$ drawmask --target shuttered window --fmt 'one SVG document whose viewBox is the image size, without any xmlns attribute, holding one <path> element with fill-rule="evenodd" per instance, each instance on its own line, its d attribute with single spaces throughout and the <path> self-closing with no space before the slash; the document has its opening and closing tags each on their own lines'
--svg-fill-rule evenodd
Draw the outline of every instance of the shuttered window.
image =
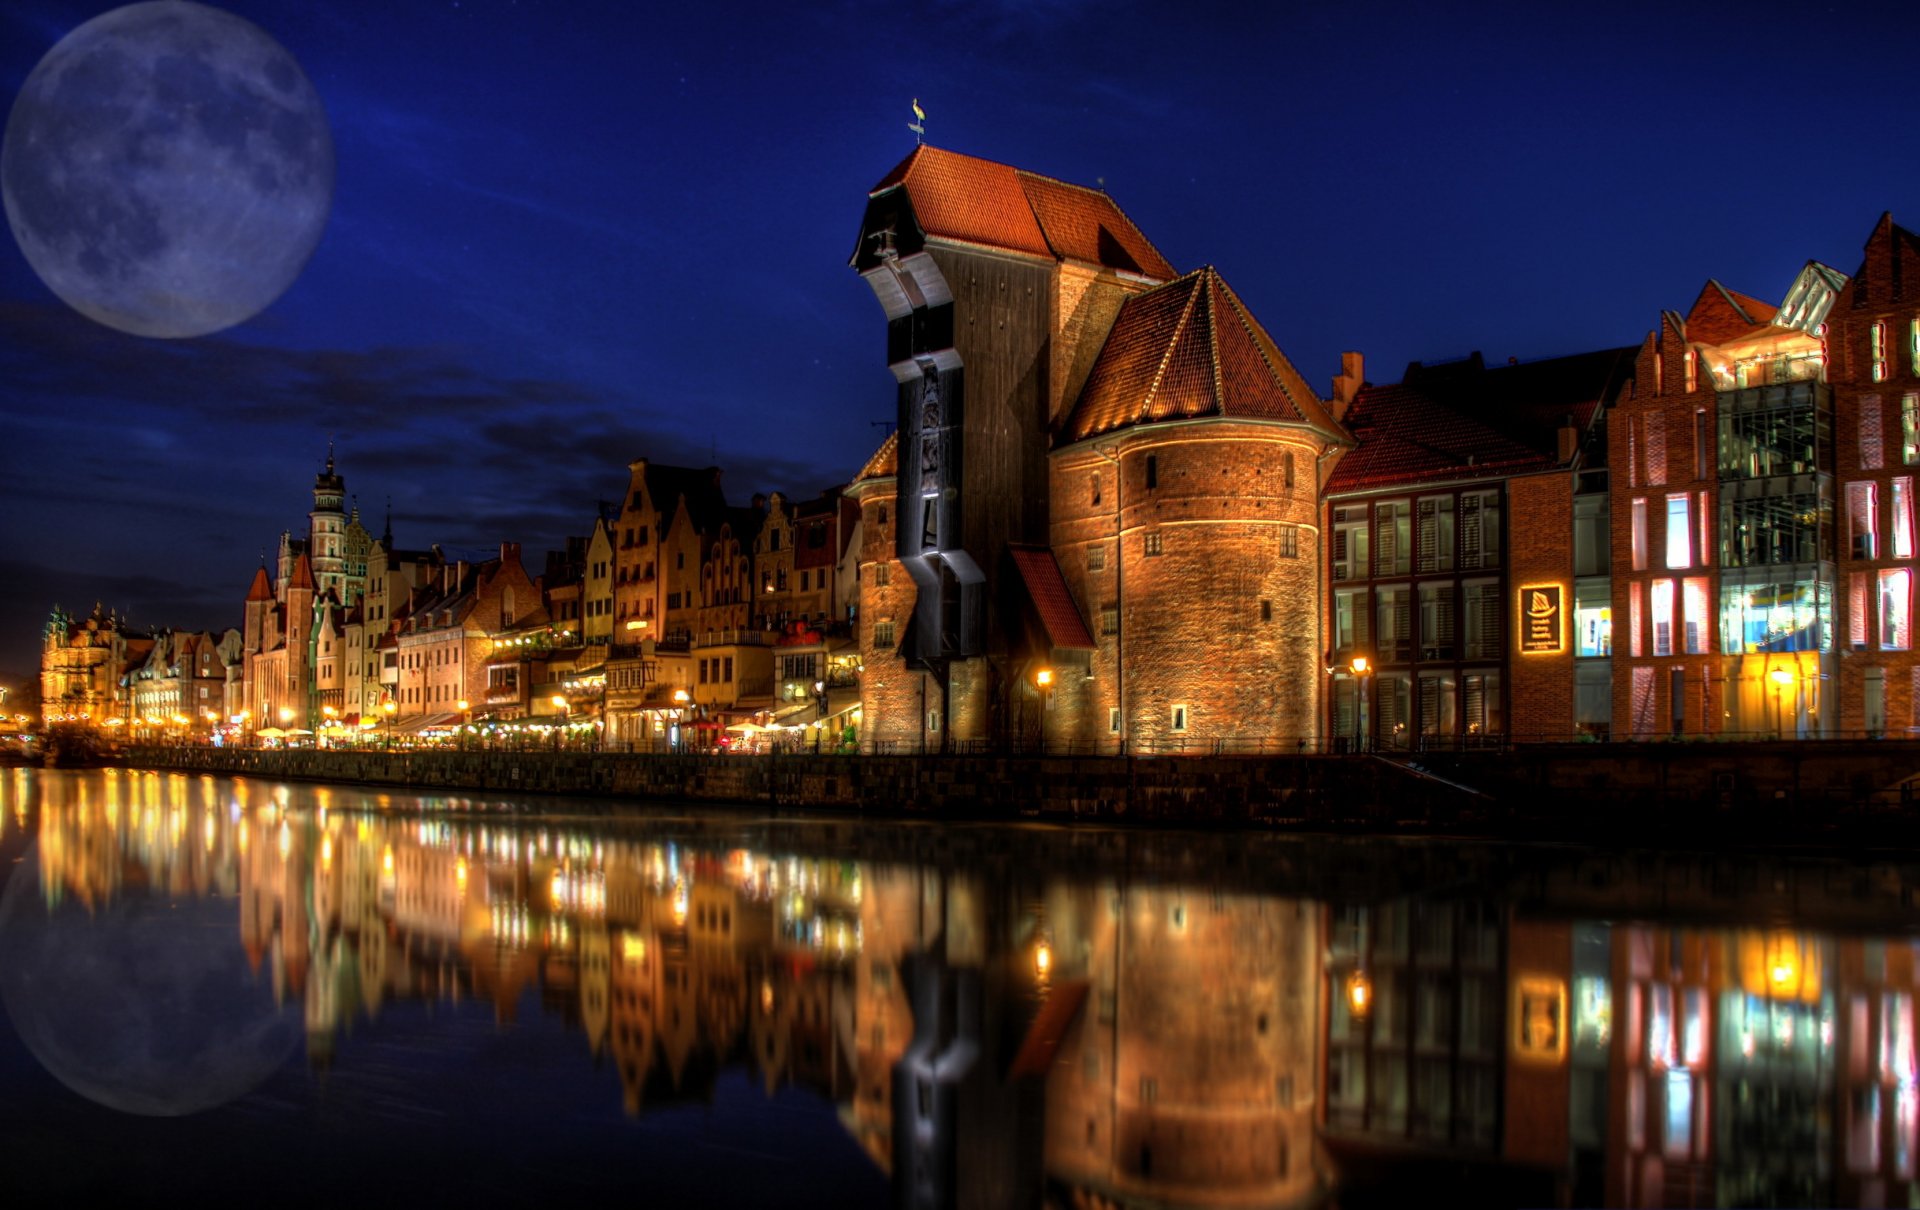
<svg viewBox="0 0 1920 1210">
<path fill-rule="evenodd" d="M 1500 497 L 1497 491 L 1464 494 L 1460 501 L 1460 549 L 1459 566 L 1466 570 L 1491 568 L 1499 565 L 1500 533 Z"/>
<path fill-rule="evenodd" d="M 1410 548 L 1411 520 L 1408 503 L 1404 501 L 1388 501 L 1375 505 L 1376 533 L 1375 572 L 1377 576 L 1406 574 L 1410 570 L 1412 555 Z"/>
<path fill-rule="evenodd" d="M 1452 570 L 1454 561 L 1454 499 L 1450 496 L 1423 498 L 1417 502 L 1417 570 L 1423 573 Z"/>
<path fill-rule="evenodd" d="M 1500 657 L 1502 646 L 1500 597 L 1497 582 L 1485 581 L 1464 585 L 1465 639 L 1465 659 L 1490 659 Z"/>
<path fill-rule="evenodd" d="M 1381 660 L 1404 660 L 1408 657 L 1411 640 L 1411 623 L 1410 590 L 1405 586 L 1380 588 L 1376 590 L 1378 628 L 1376 634 L 1377 657 Z"/>
<path fill-rule="evenodd" d="M 1419 585 L 1419 641 L 1422 660 L 1450 660 L 1455 657 L 1456 637 L 1454 587 L 1451 583 Z"/>
</svg>

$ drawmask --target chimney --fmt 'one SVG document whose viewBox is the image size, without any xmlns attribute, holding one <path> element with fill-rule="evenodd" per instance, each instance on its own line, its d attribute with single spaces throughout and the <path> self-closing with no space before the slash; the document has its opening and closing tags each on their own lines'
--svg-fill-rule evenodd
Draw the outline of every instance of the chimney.
<svg viewBox="0 0 1920 1210">
<path fill-rule="evenodd" d="M 519 562 L 521 554 L 521 544 L 513 542 L 502 541 L 500 545 L 500 560 L 503 565 Z"/>
<path fill-rule="evenodd" d="M 1332 388 L 1333 415 L 1336 421 L 1341 421 L 1364 383 L 1364 360 L 1361 352 L 1349 351 L 1342 354 L 1342 372 L 1333 379 Z"/>
<path fill-rule="evenodd" d="M 1569 423 L 1564 424 L 1558 429 L 1557 440 L 1557 457 L 1560 464 L 1566 465 L 1572 462 L 1579 448 L 1579 430 L 1571 423 L 1569 417 Z"/>
</svg>

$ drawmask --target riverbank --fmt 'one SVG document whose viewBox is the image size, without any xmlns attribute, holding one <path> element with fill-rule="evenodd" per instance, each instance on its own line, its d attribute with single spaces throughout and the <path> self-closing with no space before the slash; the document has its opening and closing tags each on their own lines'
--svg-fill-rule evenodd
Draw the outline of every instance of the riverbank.
<svg viewBox="0 0 1920 1210">
<path fill-rule="evenodd" d="M 1920 742 L 1560 745 L 1401 758 L 1383 756 L 1161 757 L 726 755 L 417 750 L 385 751 L 179 747 L 132 748 L 123 757 L 133 767 L 427 790 L 561 794 L 660 804 L 706 803 L 912 819 L 1091 822 L 1587 839 L 1618 836 L 1634 826 L 1707 832 L 1733 827 L 1745 843 L 1818 837 L 1902 844 L 1920 842 L 1920 812 L 1913 803 Z"/>
</svg>

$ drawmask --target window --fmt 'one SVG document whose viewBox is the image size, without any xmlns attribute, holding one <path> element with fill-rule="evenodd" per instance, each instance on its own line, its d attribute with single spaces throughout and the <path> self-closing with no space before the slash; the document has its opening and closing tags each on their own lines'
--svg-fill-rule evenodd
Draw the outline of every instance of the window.
<svg viewBox="0 0 1920 1210">
<path fill-rule="evenodd" d="M 1088 572 L 1096 572 L 1103 571 L 1105 566 L 1105 550 L 1103 545 L 1095 544 L 1088 547 L 1086 565 Z"/>
<path fill-rule="evenodd" d="M 1157 471 L 1157 455 L 1148 455 L 1145 464 L 1145 485 L 1147 489 L 1153 489 L 1157 487 L 1158 476 Z"/>
<path fill-rule="evenodd" d="M 1688 348 L 1684 360 L 1684 390 L 1690 394 L 1698 389 L 1698 355 L 1696 351 Z"/>
<path fill-rule="evenodd" d="M 1888 375 L 1887 337 L 1886 324 L 1883 320 L 1870 325 L 1869 338 L 1870 379 L 1875 382 L 1885 381 Z"/>
<path fill-rule="evenodd" d="M 1877 484 L 1867 481 L 1846 484 L 1851 556 L 1856 559 L 1871 560 L 1878 557 L 1877 510 Z"/>
<path fill-rule="evenodd" d="M 1903 464 L 1912 464 L 1920 461 L 1920 394 L 1909 393 L 1903 396 L 1901 405 L 1902 459 Z"/>
<path fill-rule="evenodd" d="M 1910 372 L 1916 376 L 1920 376 L 1920 317 L 1915 317 L 1910 323 L 1909 343 L 1910 347 Z"/>
<path fill-rule="evenodd" d="M 1849 616 L 1849 644 L 1856 650 L 1865 648 L 1868 642 L 1867 578 L 1864 572 L 1851 572 L 1848 578 Z"/>
<path fill-rule="evenodd" d="M 1631 582 L 1629 586 L 1629 654 L 1634 657 L 1643 656 L 1643 610 L 1642 606 L 1643 586 L 1638 582 Z"/>
<path fill-rule="evenodd" d="M 1264 599 L 1260 601 L 1260 621 L 1269 623 L 1272 619 L 1272 604 L 1271 600 Z"/>
<path fill-rule="evenodd" d="M 769 549 L 774 552 L 778 552 L 781 548 L 781 531 L 776 528 L 769 530 Z"/>
<path fill-rule="evenodd" d="M 1375 633 L 1377 656 L 1381 661 L 1408 659 L 1411 642 L 1411 613 L 1409 588 L 1403 585 L 1376 589 L 1377 628 Z"/>
<path fill-rule="evenodd" d="M 1454 499 L 1450 496 L 1421 498 L 1417 503 L 1417 570 L 1423 573 L 1452 570 L 1454 560 Z"/>
<path fill-rule="evenodd" d="M 1156 530 L 1147 533 L 1144 537 L 1145 556 L 1150 557 L 1157 557 L 1163 553 L 1162 534 Z"/>
<path fill-rule="evenodd" d="M 1365 646 L 1368 637 L 1365 589 L 1337 589 L 1334 594 L 1334 644 L 1336 651 L 1351 651 Z"/>
<path fill-rule="evenodd" d="M 1626 427 L 1627 463 L 1627 476 L 1629 489 L 1640 486 L 1638 476 L 1639 461 L 1636 417 L 1629 415 L 1625 417 Z M 1656 372 L 1659 364 L 1657 356 L 1655 362 Z"/>
<path fill-rule="evenodd" d="M 1283 479 L 1284 487 L 1290 494 L 1295 486 L 1295 461 L 1293 452 L 1289 451 L 1284 454 L 1283 469 Z"/>
<path fill-rule="evenodd" d="M 1497 490 L 1464 494 L 1460 501 L 1460 540 L 1459 567 L 1468 570 L 1497 567 L 1499 563 L 1500 539 L 1500 497 Z"/>
<path fill-rule="evenodd" d="M 1875 393 L 1861 397 L 1858 419 L 1860 467 L 1867 470 L 1879 469 L 1883 466 L 1882 406 L 1881 397 Z"/>
<path fill-rule="evenodd" d="M 1686 568 L 1692 565 L 1690 503 L 1690 496 L 1686 493 L 1678 493 L 1667 496 L 1666 539 L 1666 567 L 1670 569 Z"/>
<path fill-rule="evenodd" d="M 1892 515 L 1890 520 L 1891 554 L 1893 558 L 1904 560 L 1914 558 L 1912 494 L 1912 478 L 1899 476 L 1891 481 L 1890 506 Z"/>
<path fill-rule="evenodd" d="M 1369 533 L 1364 505 L 1351 508 L 1335 509 L 1333 515 L 1333 580 L 1340 581 L 1366 578 L 1370 563 L 1369 550 Z"/>
<path fill-rule="evenodd" d="M 885 562 L 875 563 L 873 570 L 873 581 L 876 587 L 887 587 L 890 583 L 890 564 Z"/>
<path fill-rule="evenodd" d="M 1109 733 L 1115 735 L 1120 734 L 1120 726 L 1121 716 L 1119 708 L 1110 706 L 1108 714 Z"/>
<path fill-rule="evenodd" d="M 1100 622 L 1102 635 L 1116 635 L 1119 631 L 1119 608 L 1117 602 L 1108 602 L 1101 607 L 1101 617 Z"/>
<path fill-rule="evenodd" d="M 1451 583 L 1421 584 L 1418 591 L 1420 657 L 1425 661 L 1448 660 L 1454 659 L 1456 638 L 1454 587 Z"/>
<path fill-rule="evenodd" d="M 1709 582 L 1705 577 L 1689 577 L 1682 581 L 1683 650 L 1687 654 L 1707 654 L 1710 649 L 1709 633 L 1711 612 Z"/>
<path fill-rule="evenodd" d="M 1281 528 L 1278 532 L 1279 549 L 1278 553 L 1279 557 L 1288 558 L 1298 558 L 1299 527 L 1288 526 Z"/>
<path fill-rule="evenodd" d="M 875 624 L 873 635 L 874 647 L 878 650 L 892 650 L 895 646 L 895 627 L 893 621 L 883 621 Z"/>
<path fill-rule="evenodd" d="M 1882 650 L 1903 651 L 1911 649 L 1911 600 L 1912 570 L 1907 568 L 1882 570 L 1879 574 L 1880 645 Z"/>
<path fill-rule="evenodd" d="M 1171 716 L 1171 730 L 1176 733 L 1185 733 L 1188 728 L 1188 707 L 1183 704 L 1172 705 Z"/>
<path fill-rule="evenodd" d="M 926 729 L 928 733 L 938 733 L 940 729 L 940 714 L 938 710 L 929 710 L 927 716 L 927 722 Z"/>
<path fill-rule="evenodd" d="M 1574 497 L 1573 506 L 1573 541 L 1574 575 L 1604 574 L 1609 570 L 1608 529 L 1606 512 L 1607 496 L 1595 494 Z"/>
<path fill-rule="evenodd" d="M 1673 654 L 1672 632 L 1673 628 L 1674 582 L 1668 578 L 1651 582 L 1652 654 L 1657 657 Z"/>
<path fill-rule="evenodd" d="M 1411 569 L 1412 553 L 1410 549 L 1411 518 L 1407 503 L 1403 501 L 1386 501 L 1375 505 L 1376 546 L 1375 551 L 1375 574 L 1379 576 L 1405 574 Z"/>
<path fill-rule="evenodd" d="M 1575 656 L 1586 658 L 1602 658 L 1611 656 L 1611 586 L 1608 580 L 1602 578 L 1576 581 L 1574 592 Z"/>
<path fill-rule="evenodd" d="M 1665 485 L 1667 477 L 1667 456 L 1664 419 L 1662 415 L 1656 413 L 1644 416 L 1645 432 L 1646 482 L 1648 486 Z"/>
<path fill-rule="evenodd" d="M 1462 721 L 1469 736 L 1499 734 L 1503 729 L 1500 699 L 1499 677 L 1497 673 L 1485 672 L 1465 675 L 1461 678 L 1462 692 Z"/>
<path fill-rule="evenodd" d="M 1496 659 L 1501 653 L 1501 612 L 1498 585 L 1492 581 L 1481 581 L 1464 585 L 1465 641 L 1465 659 Z"/>
<path fill-rule="evenodd" d="M 1696 513 L 1697 535 L 1697 563 L 1703 567 L 1711 562 L 1712 538 L 1708 494 L 1705 490 L 1697 493 L 1696 501 L 1697 505 Z"/>
<path fill-rule="evenodd" d="M 1632 569 L 1636 571 L 1645 570 L 1647 566 L 1648 542 L 1647 517 L 1647 502 L 1645 498 L 1636 498 L 1631 501 L 1631 559 Z"/>
</svg>

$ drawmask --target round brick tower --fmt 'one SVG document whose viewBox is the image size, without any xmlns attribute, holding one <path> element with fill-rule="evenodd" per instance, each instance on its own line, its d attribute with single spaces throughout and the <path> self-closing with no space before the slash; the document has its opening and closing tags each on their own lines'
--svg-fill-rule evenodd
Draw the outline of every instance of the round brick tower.
<svg viewBox="0 0 1920 1210">
<path fill-rule="evenodd" d="M 1141 751 L 1274 749 L 1317 740 L 1322 580 L 1319 486 L 1330 456 L 1353 441 L 1216 272 L 1209 266 L 1126 302 L 1051 456 L 1052 548 L 1065 580 L 1091 622 L 1095 647 L 1084 673 L 1072 668 L 1055 677 L 1043 725 L 1049 742 Z"/>
</svg>

